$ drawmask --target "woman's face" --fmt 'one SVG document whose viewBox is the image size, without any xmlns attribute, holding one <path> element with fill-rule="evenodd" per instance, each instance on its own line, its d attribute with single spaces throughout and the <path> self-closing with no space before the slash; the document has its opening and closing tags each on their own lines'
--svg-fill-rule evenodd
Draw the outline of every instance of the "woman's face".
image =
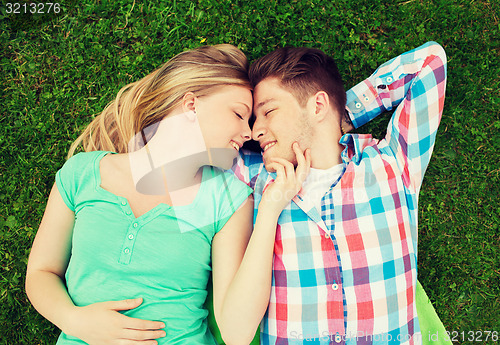
<svg viewBox="0 0 500 345">
<path fill-rule="evenodd" d="M 250 140 L 251 136 L 251 131 L 248 122 L 252 112 L 252 105 L 253 103 L 251 90 L 243 86 L 227 85 L 219 88 L 213 93 L 207 96 L 197 97 L 194 103 L 195 111 L 201 128 L 207 149 L 222 148 L 228 148 L 239 151 L 244 142 Z"/>
</svg>

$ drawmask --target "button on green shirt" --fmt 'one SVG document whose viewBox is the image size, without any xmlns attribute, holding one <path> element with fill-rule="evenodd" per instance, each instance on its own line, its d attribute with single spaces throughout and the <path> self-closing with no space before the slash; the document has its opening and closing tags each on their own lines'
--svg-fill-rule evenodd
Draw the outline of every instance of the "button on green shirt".
<svg viewBox="0 0 500 345">
<path fill-rule="evenodd" d="M 66 273 L 67 290 L 76 306 L 84 306 L 92 303 L 142 297 L 144 302 L 137 308 L 123 312 L 128 316 L 150 320 L 163 321 L 166 325 L 166 337 L 158 339 L 160 344 L 216 344 L 207 327 L 205 301 L 207 294 L 206 286 L 211 270 L 211 243 L 214 236 L 252 192 L 250 188 L 230 174 L 213 167 L 203 167 L 202 183 L 194 201 L 190 205 L 171 207 L 162 203 L 136 219 L 126 199 L 101 188 L 99 162 L 108 152 L 98 151 L 77 154 L 66 162 L 56 175 L 56 184 L 65 203 L 75 214 L 75 220 L 70 261 Z M 80 340 L 62 333 L 57 344 L 85 344 Z"/>
</svg>

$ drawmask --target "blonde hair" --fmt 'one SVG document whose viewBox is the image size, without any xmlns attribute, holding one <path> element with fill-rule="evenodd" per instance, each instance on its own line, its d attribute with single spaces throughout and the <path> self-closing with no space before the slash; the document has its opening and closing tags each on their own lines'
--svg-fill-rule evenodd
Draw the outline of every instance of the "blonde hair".
<svg viewBox="0 0 500 345">
<path fill-rule="evenodd" d="M 122 153 L 128 152 L 128 143 L 136 133 L 159 121 L 169 114 L 174 108 L 181 104 L 183 96 L 188 92 L 192 92 L 198 97 L 209 95 L 219 86 L 228 85 L 237 85 L 250 88 L 250 83 L 248 79 L 248 60 L 242 51 L 229 44 L 222 44 L 211 46 L 204 46 L 191 50 L 185 51 L 175 56 L 161 67 L 140 80 L 125 86 L 118 93 L 114 101 L 110 102 L 99 116 L 93 120 L 71 146 L 68 154 L 68 158 L 72 156 L 77 148 L 82 145 L 85 152 L 100 150 Z"/>
</svg>

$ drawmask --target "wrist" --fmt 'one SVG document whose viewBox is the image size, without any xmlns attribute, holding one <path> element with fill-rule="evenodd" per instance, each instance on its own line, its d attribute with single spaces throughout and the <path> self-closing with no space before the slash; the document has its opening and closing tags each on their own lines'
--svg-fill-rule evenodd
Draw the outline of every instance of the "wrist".
<svg viewBox="0 0 500 345">
<path fill-rule="evenodd" d="M 273 200 L 269 200 L 265 198 L 262 198 L 261 202 L 259 204 L 258 210 L 258 214 L 262 214 L 267 216 L 268 217 L 276 218 L 276 220 L 277 220 L 283 209 L 286 205 L 282 202 L 280 202 Z"/>
<path fill-rule="evenodd" d="M 59 325 L 57 325 L 61 330 L 63 332 L 68 335 L 75 336 L 75 334 L 79 332 L 76 329 L 77 325 L 79 324 L 78 319 L 81 308 L 76 306 L 72 306 L 66 312 L 64 317 Z"/>
</svg>

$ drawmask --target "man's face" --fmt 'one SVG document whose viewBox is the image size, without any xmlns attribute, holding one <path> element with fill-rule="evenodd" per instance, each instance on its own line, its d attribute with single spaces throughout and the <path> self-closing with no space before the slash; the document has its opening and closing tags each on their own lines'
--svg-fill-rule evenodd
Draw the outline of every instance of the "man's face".
<svg viewBox="0 0 500 345">
<path fill-rule="evenodd" d="M 302 151 L 309 147 L 312 139 L 312 128 L 306 108 L 302 107 L 291 93 L 281 86 L 281 82 L 275 78 L 266 78 L 257 84 L 254 90 L 254 113 L 256 118 L 252 131 L 252 138 L 260 143 L 266 169 L 271 157 L 276 157 L 283 158 L 297 165 L 295 154 L 292 149 L 292 144 L 297 141 Z"/>
</svg>

